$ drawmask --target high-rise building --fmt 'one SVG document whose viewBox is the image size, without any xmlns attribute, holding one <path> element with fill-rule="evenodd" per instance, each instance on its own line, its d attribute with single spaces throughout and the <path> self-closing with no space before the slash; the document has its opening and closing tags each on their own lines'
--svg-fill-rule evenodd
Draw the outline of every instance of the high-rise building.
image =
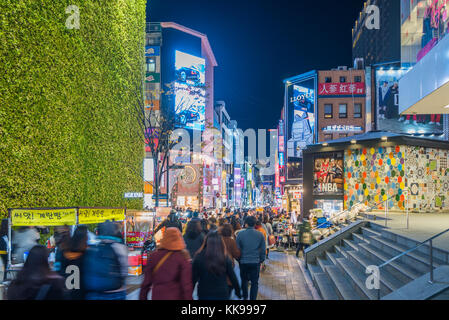
<svg viewBox="0 0 449 320">
<path fill-rule="evenodd" d="M 398 62 L 401 58 L 401 53 L 400 40 L 401 36 L 400 13 L 400 1 L 396 0 L 369 0 L 364 3 L 364 7 L 355 23 L 352 31 L 353 59 L 362 58 L 366 66 L 395 61 Z M 372 11 L 366 9 L 373 5 L 379 7 L 380 22 L 379 29 L 369 29 L 367 26 L 367 20 L 370 27 L 373 15 Z"/>
<path fill-rule="evenodd" d="M 157 112 L 163 107 L 174 111 L 175 115 L 176 127 L 185 129 L 190 133 L 191 139 L 195 132 L 202 133 L 206 128 L 208 123 L 212 123 L 214 116 L 214 69 L 217 63 L 209 42 L 207 36 L 199 32 L 173 22 L 162 22 L 160 23 L 148 23 L 146 30 L 145 57 L 146 61 L 145 70 L 145 77 L 144 98 L 146 112 Z M 204 196 L 204 187 L 211 182 L 205 168 L 213 167 L 209 158 L 194 153 L 192 148 L 189 157 L 177 160 L 185 167 L 180 175 L 176 170 L 166 170 L 171 174 L 163 175 L 159 190 L 168 203 L 170 198 L 174 199 L 172 205 L 190 207 L 198 209 L 205 205 L 212 206 Z M 153 207 L 153 181 L 145 181 L 144 206 Z M 146 145 L 146 158 L 153 158 L 149 145 Z M 145 172 L 144 176 L 151 180 L 152 174 Z M 150 170 L 152 166 L 146 166 Z"/>
</svg>

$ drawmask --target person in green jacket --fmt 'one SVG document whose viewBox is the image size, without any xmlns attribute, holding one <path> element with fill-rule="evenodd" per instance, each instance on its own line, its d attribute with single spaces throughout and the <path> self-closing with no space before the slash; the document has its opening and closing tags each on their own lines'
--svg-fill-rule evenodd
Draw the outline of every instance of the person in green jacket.
<svg viewBox="0 0 449 320">
<path fill-rule="evenodd" d="M 297 224 L 298 236 L 298 244 L 296 252 L 296 257 L 298 257 L 300 251 L 302 251 L 306 249 L 315 242 L 312 232 L 311 223 L 307 220 L 305 220 Z"/>
</svg>

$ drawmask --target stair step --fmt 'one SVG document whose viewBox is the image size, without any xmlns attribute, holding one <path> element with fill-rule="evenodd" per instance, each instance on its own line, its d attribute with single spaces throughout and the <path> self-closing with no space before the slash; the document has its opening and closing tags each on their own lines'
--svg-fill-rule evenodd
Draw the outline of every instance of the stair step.
<svg viewBox="0 0 449 320">
<path fill-rule="evenodd" d="M 325 273 L 319 273 L 315 274 L 315 279 L 314 279 L 323 300 L 341 300 L 336 292 L 331 280 L 330 280 L 328 275 Z"/>
<path fill-rule="evenodd" d="M 330 278 L 333 282 L 337 290 L 341 297 L 345 300 L 360 300 L 360 296 L 357 295 L 348 279 L 346 279 L 344 275 L 341 271 L 337 266 L 329 265 L 331 266 L 326 266 L 326 271 Z"/>
<path fill-rule="evenodd" d="M 367 236 L 376 236 L 381 237 L 382 235 L 381 233 L 374 230 L 370 228 L 364 227 L 361 228 L 362 232 L 363 233 Z"/>
<path fill-rule="evenodd" d="M 333 265 L 332 262 L 331 262 L 326 259 L 318 257 L 317 260 L 317 262 L 321 269 L 322 270 L 324 271 L 326 266 L 331 265 Z"/>
<path fill-rule="evenodd" d="M 337 260 L 335 259 L 342 257 L 342 255 L 341 254 L 337 252 L 333 253 L 328 251 L 326 251 L 326 257 L 330 262 L 331 260 L 332 264 L 337 265 Z"/>
<path fill-rule="evenodd" d="M 366 235 L 355 233 L 352 234 L 354 240 L 357 240 L 359 242 L 367 242 L 365 243 L 369 242 L 369 237 L 364 236 Z"/>
<path fill-rule="evenodd" d="M 389 265 L 401 273 L 408 278 L 408 281 L 418 278 L 421 274 L 400 262 L 396 261 L 392 261 Z M 370 254 L 380 260 L 381 264 L 387 261 L 393 257 L 389 255 L 388 255 L 384 252 L 378 249 L 378 248 L 368 244 L 360 244 L 361 249 L 362 248 Z"/>
<path fill-rule="evenodd" d="M 387 287 L 389 291 L 388 293 L 389 293 L 398 289 L 404 285 L 406 284 L 395 277 L 393 276 L 384 269 L 380 269 L 380 282 L 385 285 L 386 289 Z M 362 266 L 362 268 L 366 270 L 368 266 L 372 266 L 377 264 L 373 261 L 373 260 L 366 257 L 364 255 L 357 251 L 351 251 L 347 253 L 356 261 Z"/>
<path fill-rule="evenodd" d="M 312 277 L 313 280 L 314 278 L 314 276 L 319 273 L 323 273 L 323 271 L 320 266 L 315 264 L 309 263 L 307 265 L 307 269 L 308 269 Z"/>
<path fill-rule="evenodd" d="M 410 248 L 406 247 L 406 246 L 395 243 L 380 237 L 374 237 L 374 239 L 398 252 L 397 254 L 399 254 L 410 249 Z M 430 268 L 429 259 L 429 255 L 425 255 L 415 250 L 415 251 L 408 253 L 407 256 L 411 257 L 416 260 L 420 262 L 429 266 Z M 444 262 L 434 257 L 433 261 L 434 267 L 438 267 L 445 264 Z"/>
<path fill-rule="evenodd" d="M 352 249 L 353 250 L 357 250 L 357 251 L 359 250 L 357 244 L 356 244 L 350 240 L 348 239 L 343 239 L 343 242 L 345 246 Z"/>
<path fill-rule="evenodd" d="M 337 262 L 339 265 L 351 279 L 352 281 L 364 295 L 361 299 L 364 300 L 369 299 L 373 300 L 377 300 L 377 290 L 369 290 L 366 288 L 365 281 L 367 276 L 349 260 L 344 258 L 337 258 Z"/>
<path fill-rule="evenodd" d="M 337 252 L 343 257 L 347 258 L 348 256 L 347 251 L 348 249 L 343 248 L 345 247 L 337 246 L 336 244 L 335 248 L 336 252 Z"/>
</svg>

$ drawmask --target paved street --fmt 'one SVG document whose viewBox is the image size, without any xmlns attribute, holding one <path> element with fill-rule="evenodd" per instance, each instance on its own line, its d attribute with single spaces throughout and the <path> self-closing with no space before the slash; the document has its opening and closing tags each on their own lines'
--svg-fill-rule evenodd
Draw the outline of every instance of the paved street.
<svg viewBox="0 0 449 320">
<path fill-rule="evenodd" d="M 270 259 L 266 261 L 266 270 L 261 273 L 259 284 L 259 291 L 258 300 L 313 300 L 313 297 L 307 286 L 306 282 L 295 256 L 293 255 L 275 251 L 270 252 Z M 143 276 L 138 277 L 130 277 L 128 281 L 128 288 L 129 292 L 127 300 L 137 300 L 139 291 L 138 286 L 143 280 Z M 235 270 L 240 283 L 240 277 L 237 265 Z M 194 297 L 196 296 L 196 292 L 194 292 Z"/>
</svg>

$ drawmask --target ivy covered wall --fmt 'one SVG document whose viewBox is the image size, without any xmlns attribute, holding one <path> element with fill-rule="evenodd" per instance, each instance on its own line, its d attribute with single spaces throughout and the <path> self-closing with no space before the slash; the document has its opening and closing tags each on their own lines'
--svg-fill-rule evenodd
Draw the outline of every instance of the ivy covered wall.
<svg viewBox="0 0 449 320">
<path fill-rule="evenodd" d="M 142 208 L 141 200 L 123 200 L 123 192 L 143 192 L 143 183 L 140 175 L 144 153 L 143 142 L 138 135 L 138 123 L 133 112 L 136 94 L 133 90 L 142 78 L 145 20 L 145 0 L 1 0 L 0 6 L 0 215 L 4 215 L 8 207 L 77 206 L 126 206 L 130 208 Z M 79 7 L 79 29 L 66 28 L 66 20 L 72 15 L 65 10 L 70 4 Z"/>
</svg>

